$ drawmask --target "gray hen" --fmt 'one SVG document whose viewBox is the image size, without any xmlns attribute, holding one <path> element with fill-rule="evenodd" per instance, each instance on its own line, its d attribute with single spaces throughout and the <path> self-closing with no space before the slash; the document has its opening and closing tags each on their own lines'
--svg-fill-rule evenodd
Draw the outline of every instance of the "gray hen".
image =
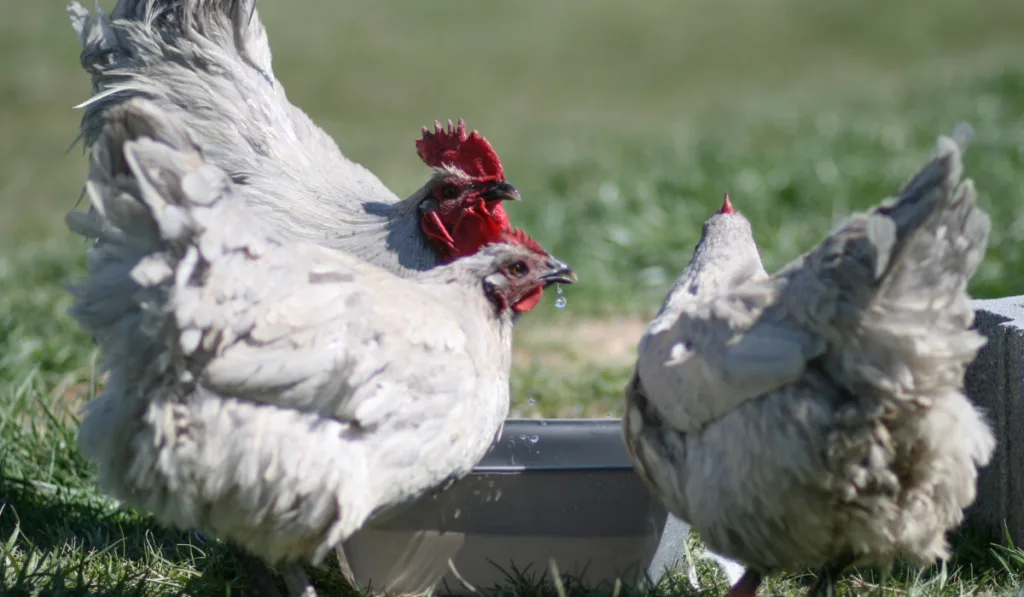
<svg viewBox="0 0 1024 597">
<path fill-rule="evenodd" d="M 988 463 L 996 440 L 982 416 L 962 392 L 964 371 L 985 341 L 971 327 L 974 313 L 965 287 L 984 255 L 990 220 L 975 204 L 975 189 L 969 180 L 962 182 L 961 150 L 953 139 L 940 136 L 936 156 L 905 187 L 898 198 L 846 221 L 817 247 L 770 277 L 763 271 L 749 222 L 728 203 L 707 222 L 692 260 L 640 342 L 636 372 L 627 387 L 624 432 L 637 470 L 670 510 L 693 525 L 710 548 L 745 563 L 748 571 L 729 594 L 734 597 L 754 595 L 763 574 L 814 566 L 822 571 L 812 593 L 832 592 L 835 575 L 851 564 L 887 564 L 899 556 L 920 567 L 949 556 L 945 533 L 962 522 L 962 510 L 975 499 L 977 468 Z"/>
<path fill-rule="evenodd" d="M 100 485 L 130 505 L 151 511 L 162 522 L 182 528 L 199 528 L 242 546 L 271 563 L 289 565 L 287 576 L 299 592 L 308 585 L 296 563 L 318 561 L 375 515 L 469 472 L 499 434 L 509 406 L 510 349 L 513 320 L 536 304 L 544 285 L 575 282 L 575 274 L 520 231 L 472 255 L 404 279 L 346 254 L 307 242 L 289 241 L 242 206 L 226 173 L 206 162 L 181 125 L 140 99 L 108 112 L 108 125 L 93 151 L 88 191 L 96 211 L 70 213 L 68 223 L 76 232 L 99 239 L 89 253 L 89 275 L 75 290 L 74 318 L 98 340 L 110 377 L 104 392 L 88 405 L 78 441 L 83 454 L 98 465 Z"/>
</svg>

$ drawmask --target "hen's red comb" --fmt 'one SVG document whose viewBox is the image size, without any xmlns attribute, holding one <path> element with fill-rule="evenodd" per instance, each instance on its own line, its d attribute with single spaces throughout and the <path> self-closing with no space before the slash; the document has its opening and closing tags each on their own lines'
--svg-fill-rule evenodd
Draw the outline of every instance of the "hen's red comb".
<svg viewBox="0 0 1024 597">
<path fill-rule="evenodd" d="M 535 240 L 531 237 L 522 229 L 505 230 L 502 234 L 502 240 L 509 244 L 515 244 L 524 246 L 536 253 L 544 255 L 548 255 L 547 251 Z"/>
<path fill-rule="evenodd" d="M 724 201 L 721 209 L 719 213 L 724 214 L 731 214 L 736 213 L 730 197 L 728 193 L 725 193 L 724 197 Z"/>
<path fill-rule="evenodd" d="M 425 125 L 422 129 L 422 138 L 416 141 L 418 155 L 428 166 L 437 167 L 444 165 L 453 165 L 472 177 L 500 180 L 504 180 L 503 168 L 499 159 L 489 142 L 476 131 L 467 135 L 465 123 L 461 118 L 455 126 L 449 119 L 447 129 L 437 120 L 434 124 L 435 129 L 432 133 Z"/>
</svg>

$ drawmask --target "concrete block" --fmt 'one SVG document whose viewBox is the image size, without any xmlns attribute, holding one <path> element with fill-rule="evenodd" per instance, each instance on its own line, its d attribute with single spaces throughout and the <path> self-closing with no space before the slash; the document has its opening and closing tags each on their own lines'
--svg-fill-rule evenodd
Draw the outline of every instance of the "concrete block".
<svg viewBox="0 0 1024 597">
<path fill-rule="evenodd" d="M 1024 296 L 974 301 L 977 330 L 988 337 L 988 343 L 968 370 L 966 378 L 966 390 L 971 399 L 984 410 L 996 433 L 997 445 L 991 464 L 980 472 L 977 503 L 969 510 L 968 518 L 984 524 L 1002 537 L 1005 523 L 1015 544 L 1024 546 Z"/>
</svg>

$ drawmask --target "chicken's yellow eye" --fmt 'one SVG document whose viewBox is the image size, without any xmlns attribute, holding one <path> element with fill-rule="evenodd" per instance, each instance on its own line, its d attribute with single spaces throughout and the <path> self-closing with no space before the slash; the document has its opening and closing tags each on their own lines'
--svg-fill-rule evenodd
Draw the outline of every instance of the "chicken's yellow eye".
<svg viewBox="0 0 1024 597">
<path fill-rule="evenodd" d="M 527 265 L 524 262 L 520 261 L 512 264 L 508 269 L 509 273 L 513 276 L 517 278 L 521 278 L 527 273 L 528 269 Z"/>
</svg>

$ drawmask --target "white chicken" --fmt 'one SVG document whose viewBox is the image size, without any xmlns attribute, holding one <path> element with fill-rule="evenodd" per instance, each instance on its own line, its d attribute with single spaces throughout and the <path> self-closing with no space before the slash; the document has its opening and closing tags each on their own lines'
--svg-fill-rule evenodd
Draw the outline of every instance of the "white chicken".
<svg viewBox="0 0 1024 597">
<path fill-rule="evenodd" d="M 966 288 L 985 251 L 990 221 L 975 204 L 974 184 L 962 177 L 961 149 L 951 137 L 939 137 L 937 154 L 905 187 L 898 198 L 846 221 L 818 246 L 774 275 L 765 274 L 748 220 L 734 210 L 728 195 L 721 211 L 708 219 L 693 257 L 640 342 L 636 371 L 626 390 L 625 437 L 638 472 L 671 511 L 694 526 L 710 549 L 743 562 L 748 570 L 728 594 L 732 597 L 754 596 L 764 574 L 813 566 L 821 571 L 811 594 L 831 594 L 836 575 L 851 564 L 887 565 L 897 556 L 922 567 L 949 555 L 945 533 L 962 522 L 963 510 L 975 499 L 977 468 L 988 463 L 996 442 L 983 416 L 962 393 L 964 371 L 985 341 L 972 327 L 973 312 Z"/>
<path fill-rule="evenodd" d="M 417 141 L 417 153 L 433 171 L 426 184 L 402 201 L 371 172 L 343 155 L 336 143 L 301 110 L 289 102 L 281 83 L 274 77 L 268 40 L 253 0 L 119 0 L 109 16 L 98 9 L 94 16 L 75 1 L 68 8 L 82 48 L 81 63 L 93 80 L 93 96 L 86 103 L 80 134 L 90 148 L 103 128 L 105 112 L 133 98 L 146 98 L 187 125 L 207 161 L 228 173 L 235 184 L 235 193 L 253 213 L 289 236 L 342 250 L 405 277 L 471 253 L 490 242 L 497 242 L 510 226 L 502 201 L 520 199 L 517 190 L 505 180 L 502 164 L 490 144 L 476 132 L 467 133 L 464 122 L 444 127 L 438 122 Z"/>
<path fill-rule="evenodd" d="M 227 174 L 205 161 L 182 124 L 145 100 L 133 100 L 108 112 L 108 124 L 93 150 L 87 191 L 96 210 L 68 214 L 69 227 L 98 241 L 90 251 L 88 276 L 76 288 L 72 313 L 81 326 L 97 338 L 110 378 L 102 394 L 89 404 L 78 437 L 82 453 L 97 464 L 100 485 L 129 504 L 152 512 L 159 521 L 182 528 L 197 528 L 241 546 L 273 564 L 283 565 L 294 593 L 312 592 L 299 563 L 316 563 L 375 515 L 469 472 L 498 436 L 509 407 L 510 348 L 513 320 L 536 305 L 544 285 L 575 282 L 575 273 L 520 231 L 505 233 L 504 243 L 485 245 L 478 253 L 403 279 L 340 251 L 289 239 L 248 211 Z"/>
</svg>

